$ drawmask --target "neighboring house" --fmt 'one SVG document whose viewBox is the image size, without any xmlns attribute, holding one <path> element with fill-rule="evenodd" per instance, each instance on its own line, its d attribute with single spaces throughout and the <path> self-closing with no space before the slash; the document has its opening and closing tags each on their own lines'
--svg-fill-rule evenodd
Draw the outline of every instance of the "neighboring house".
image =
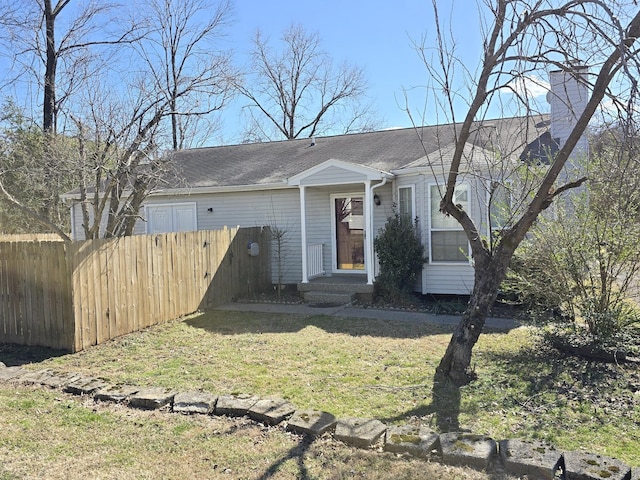
<svg viewBox="0 0 640 480">
<path fill-rule="evenodd" d="M 455 220 L 439 213 L 440 193 L 454 148 L 454 130 L 452 124 L 315 138 L 195 149 L 176 152 L 172 158 L 180 173 L 147 198 L 136 233 L 151 233 L 239 226 L 272 225 L 286 231 L 284 283 L 306 282 L 318 275 L 361 274 L 371 285 L 377 273 L 373 240 L 395 208 L 401 213 L 417 219 L 428 259 L 424 266 L 418 291 L 432 294 L 469 294 L 473 285 L 473 268 L 466 236 Z M 552 73 L 551 114 L 490 120 L 475 124 L 473 140 L 465 147 L 465 172 L 455 194 L 457 200 L 486 231 L 491 223 L 487 199 L 493 181 L 504 162 L 544 161 L 543 153 L 554 149 L 565 140 L 568 129 L 587 101 L 586 88 L 561 72 Z M 80 208 L 75 203 L 72 207 L 73 226 L 81 222 Z M 82 236 L 82 228 L 72 228 L 75 239 Z M 274 257 L 273 277 L 276 284 L 277 270 Z M 587 150 L 585 141 L 577 148 Z"/>
</svg>

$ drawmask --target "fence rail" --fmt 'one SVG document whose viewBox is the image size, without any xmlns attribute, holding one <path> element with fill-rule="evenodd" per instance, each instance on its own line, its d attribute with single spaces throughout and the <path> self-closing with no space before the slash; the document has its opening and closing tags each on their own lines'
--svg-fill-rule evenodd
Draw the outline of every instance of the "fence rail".
<svg viewBox="0 0 640 480">
<path fill-rule="evenodd" d="M 21 242 L 26 241 L 30 242 L 37 241 L 56 241 L 60 242 L 64 240 L 60 236 L 56 234 L 40 233 L 29 233 L 27 234 L 0 234 L 0 242 Z"/>
<path fill-rule="evenodd" d="M 75 242 L 0 242 L 0 342 L 39 345 L 77 351 L 130 332 L 227 302 L 238 296 L 267 289 L 270 283 L 268 251 L 269 233 L 264 228 L 257 227 L 125 237 L 116 239 Z M 258 256 L 249 256 L 247 246 L 252 241 L 263 245 Z"/>
</svg>

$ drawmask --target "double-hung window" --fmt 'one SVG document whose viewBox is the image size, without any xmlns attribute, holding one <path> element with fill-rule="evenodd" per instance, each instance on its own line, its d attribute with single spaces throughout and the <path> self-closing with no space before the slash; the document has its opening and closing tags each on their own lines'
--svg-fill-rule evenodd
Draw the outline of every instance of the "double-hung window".
<svg viewBox="0 0 640 480">
<path fill-rule="evenodd" d="M 399 214 L 408 216 L 412 220 L 412 222 L 416 215 L 415 212 L 415 205 L 414 186 L 407 186 L 403 187 L 398 187 L 398 201 L 397 205 Z"/>
<path fill-rule="evenodd" d="M 468 240 L 465 233 L 460 225 L 453 217 L 445 215 L 439 211 L 441 198 L 440 191 L 437 185 L 430 185 L 430 257 L 432 262 L 463 262 L 468 263 L 470 256 Z M 469 212 L 469 186 L 466 184 L 456 185 L 454 192 L 453 199 L 454 204 L 459 205 L 466 211 Z"/>
</svg>

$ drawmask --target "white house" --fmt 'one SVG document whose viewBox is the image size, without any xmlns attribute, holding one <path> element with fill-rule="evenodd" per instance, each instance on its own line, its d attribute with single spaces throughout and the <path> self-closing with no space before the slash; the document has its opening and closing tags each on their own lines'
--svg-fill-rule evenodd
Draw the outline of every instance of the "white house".
<svg viewBox="0 0 640 480">
<path fill-rule="evenodd" d="M 172 160 L 178 167 L 179 174 L 167 180 L 167 184 L 149 195 L 137 226 L 137 233 L 152 233 L 199 229 L 217 229 L 226 226 L 276 226 L 285 231 L 284 284 L 305 283 L 317 276 L 357 275 L 371 285 L 377 273 L 373 240 L 396 206 L 399 212 L 417 218 L 428 259 L 423 268 L 419 291 L 434 294 L 468 294 L 472 289 L 473 273 L 466 236 L 459 225 L 439 212 L 440 193 L 453 151 L 454 125 L 433 126 L 306 139 L 192 149 L 177 152 Z M 465 171 L 455 197 L 485 230 L 490 226 L 487 197 L 492 181 L 492 172 L 506 162 L 544 161 L 543 153 L 555 149 L 564 142 L 570 125 L 581 111 L 587 99 L 587 88 L 567 74 L 555 72 L 552 76 L 553 93 L 549 93 L 552 114 L 488 120 L 475 124 L 473 138 L 465 150 Z M 72 209 L 74 239 L 82 236 L 80 207 L 74 202 Z M 273 278 L 276 283 L 277 268 L 274 257 Z M 578 147 L 586 152 L 586 141 Z"/>
</svg>

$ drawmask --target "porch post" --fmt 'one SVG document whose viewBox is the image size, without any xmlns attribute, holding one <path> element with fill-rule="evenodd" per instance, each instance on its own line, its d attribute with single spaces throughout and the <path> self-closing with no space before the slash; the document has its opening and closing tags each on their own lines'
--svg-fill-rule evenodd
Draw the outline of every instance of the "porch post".
<svg viewBox="0 0 640 480">
<path fill-rule="evenodd" d="M 305 186 L 301 185 L 299 186 L 300 198 L 301 226 L 301 236 L 302 266 L 302 283 L 308 283 L 308 269 L 307 246 L 306 221 L 306 207 Z"/>
<path fill-rule="evenodd" d="M 372 285 L 374 280 L 373 249 L 373 220 L 372 222 L 373 214 L 373 204 L 371 192 L 371 180 L 366 180 L 364 185 L 365 187 L 365 197 L 364 201 L 365 209 L 365 246 L 364 244 L 365 263 L 367 274 L 367 284 Z"/>
</svg>

